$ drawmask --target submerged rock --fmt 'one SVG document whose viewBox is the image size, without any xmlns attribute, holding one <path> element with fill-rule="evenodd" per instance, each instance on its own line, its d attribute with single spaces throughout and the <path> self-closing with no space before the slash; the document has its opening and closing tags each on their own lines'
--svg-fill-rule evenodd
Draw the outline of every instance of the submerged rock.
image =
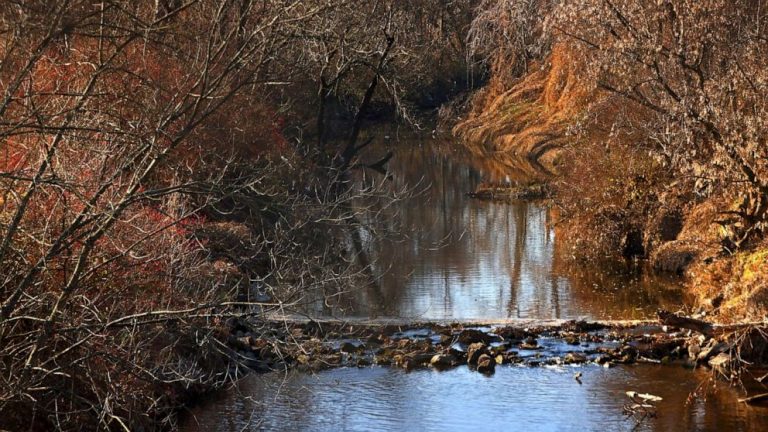
<svg viewBox="0 0 768 432">
<path fill-rule="evenodd" d="M 570 352 L 565 355 L 565 356 L 563 360 L 565 364 L 574 364 L 583 363 L 587 361 L 587 357 L 583 353 L 575 352 Z"/>
<path fill-rule="evenodd" d="M 526 200 L 538 200 L 548 198 L 551 194 L 549 186 L 544 183 L 534 183 L 530 184 L 482 184 L 477 187 L 475 191 L 467 193 L 469 197 L 482 200 L 497 201 Z"/>
</svg>

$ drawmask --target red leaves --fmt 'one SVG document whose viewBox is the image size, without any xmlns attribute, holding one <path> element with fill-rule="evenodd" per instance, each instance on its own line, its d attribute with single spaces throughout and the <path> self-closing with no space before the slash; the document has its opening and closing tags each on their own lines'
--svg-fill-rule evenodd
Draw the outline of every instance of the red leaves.
<svg viewBox="0 0 768 432">
<path fill-rule="evenodd" d="M 27 162 L 27 152 L 24 150 L 15 146 L 12 139 L 6 139 L 3 145 L 0 155 L 0 172 L 13 172 L 21 169 L 25 167 Z"/>
</svg>

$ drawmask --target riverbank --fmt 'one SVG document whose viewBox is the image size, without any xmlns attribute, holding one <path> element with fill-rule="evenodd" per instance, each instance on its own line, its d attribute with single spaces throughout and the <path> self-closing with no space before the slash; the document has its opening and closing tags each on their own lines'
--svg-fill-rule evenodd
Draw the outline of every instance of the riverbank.
<svg viewBox="0 0 768 432">
<path fill-rule="evenodd" d="M 474 31 L 485 44 L 480 51 L 489 55 L 492 72 L 489 84 L 472 98 L 471 108 L 452 130 L 473 151 L 499 158 L 515 158 L 547 167 L 558 220 L 554 222 L 560 238 L 568 244 L 568 255 L 581 262 L 610 259 L 647 262 L 652 272 L 683 276 L 687 291 L 696 298 L 696 308 L 718 316 L 722 322 L 762 321 L 768 312 L 768 237 L 765 229 L 768 218 L 768 189 L 764 161 L 766 86 L 754 86 L 748 76 L 764 76 L 765 50 L 749 51 L 758 41 L 713 21 L 728 15 L 727 23 L 763 21 L 737 6 L 714 5 L 706 17 L 671 3 L 641 6 L 630 1 L 614 7 L 583 2 L 570 5 L 533 4 L 530 9 L 510 8 L 502 2 L 489 2 L 485 7 L 494 13 L 477 17 Z M 664 53 L 673 52 L 690 59 L 696 51 L 691 47 L 723 43 L 708 61 L 699 64 L 699 74 Z M 515 39 L 526 48 L 511 44 L 509 35 L 492 23 L 501 18 L 519 24 Z M 695 29 L 679 40 L 671 36 L 682 23 Z M 721 84 L 737 74 L 725 99 Z M 750 73 L 731 69 L 742 63 L 749 58 Z M 647 51 L 651 39 L 661 41 L 658 50 Z M 526 65 L 510 72 L 510 59 Z M 479 196 L 504 195 L 504 191 L 488 190 Z M 647 16 L 658 17 L 658 23 L 650 26 Z"/>
</svg>

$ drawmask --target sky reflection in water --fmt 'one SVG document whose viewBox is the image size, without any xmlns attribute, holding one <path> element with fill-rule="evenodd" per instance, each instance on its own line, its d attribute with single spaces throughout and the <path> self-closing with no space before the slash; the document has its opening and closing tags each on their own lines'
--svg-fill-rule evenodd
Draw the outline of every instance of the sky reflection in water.
<svg viewBox="0 0 768 432">
<path fill-rule="evenodd" d="M 315 375 L 292 373 L 249 377 L 241 384 L 240 393 L 232 392 L 196 412 L 197 420 L 188 418 L 187 431 L 388 431 L 505 430 L 538 431 L 630 431 L 636 424 L 622 415 L 622 407 L 626 400 L 625 391 L 630 390 L 653 393 L 664 398 L 657 417 L 644 423 L 639 431 L 763 431 L 768 421 L 768 409 L 750 407 L 737 402 L 735 391 L 723 383 L 717 392 L 686 405 L 687 396 L 708 376 L 706 372 L 694 372 L 677 368 L 646 365 L 608 369 L 590 365 L 577 368 L 566 367 L 552 368 L 498 367 L 495 376 L 487 377 L 463 367 L 446 372 L 424 370 L 407 373 L 395 368 L 336 369 Z M 581 386 L 572 377 L 576 370 L 583 372 Z"/>
</svg>

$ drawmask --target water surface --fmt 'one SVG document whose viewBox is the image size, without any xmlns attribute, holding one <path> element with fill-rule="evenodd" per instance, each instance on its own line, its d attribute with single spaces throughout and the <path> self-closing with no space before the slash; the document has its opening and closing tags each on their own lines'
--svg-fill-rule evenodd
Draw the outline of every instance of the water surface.
<svg viewBox="0 0 768 432">
<path fill-rule="evenodd" d="M 393 317 L 422 320 L 573 319 L 637 319 L 651 317 L 658 307 L 677 308 L 680 304 L 677 282 L 598 265 L 572 267 L 559 253 L 552 212 L 547 203 L 518 201 L 499 203 L 477 200 L 467 196 L 481 183 L 514 183 L 535 173 L 534 167 L 516 177 L 498 163 L 462 152 L 455 144 L 428 137 L 397 137 L 393 135 L 369 153 L 369 159 L 375 160 L 386 151 L 393 150 L 395 155 L 388 165 L 392 190 L 412 190 L 413 196 L 388 205 L 385 210 L 374 212 L 366 222 L 373 233 L 395 233 L 384 240 L 365 231 L 361 234 L 378 280 L 377 286 L 355 289 L 341 300 L 339 308 L 325 307 L 323 301 L 317 300 L 313 314 L 358 317 Z"/>
<path fill-rule="evenodd" d="M 498 367 L 494 376 L 488 377 L 463 367 L 445 372 L 426 370 L 407 372 L 392 368 L 338 369 L 313 375 L 298 373 L 260 375 L 247 378 L 238 389 L 196 411 L 197 417 L 188 419 L 187 431 L 376 431 L 517 430 L 540 431 L 629 431 L 639 425 L 624 415 L 622 408 L 627 401 L 626 390 L 651 393 L 663 397 L 656 418 L 645 420 L 636 431 L 764 431 L 768 422 L 768 409 L 748 406 L 737 401 L 738 392 L 725 384 L 708 382 L 709 373 L 668 366 L 641 365 L 607 369 L 592 364 L 579 367 L 530 368 L 526 367 Z M 688 398 L 703 383 L 708 386 L 718 385 L 698 398 Z M 581 385 L 572 377 L 576 371 L 582 372 Z"/>
<path fill-rule="evenodd" d="M 676 282 L 613 271 L 597 266 L 567 266 L 552 227 L 551 213 L 544 203 L 516 202 L 506 204 L 477 201 L 466 197 L 480 182 L 512 182 L 497 165 L 456 155 L 451 148 L 428 138 L 404 140 L 391 146 L 397 154 L 390 164 L 393 188 L 422 188 L 423 194 L 400 202 L 368 221 L 372 228 L 402 234 L 381 242 L 365 232 L 361 234 L 379 280 L 378 286 L 352 291 L 337 308 L 319 307 L 313 311 L 321 315 L 463 320 L 522 318 L 646 318 L 659 306 L 674 308 L 680 305 Z M 669 366 L 639 365 L 607 369 L 591 364 L 577 368 L 499 366 L 491 378 L 462 367 L 446 372 L 424 370 L 407 373 L 395 368 L 336 369 L 312 375 L 292 372 L 248 376 L 237 388 L 225 392 L 193 410 L 184 425 L 186 431 L 440 431 L 451 430 L 628 431 L 639 425 L 622 413 L 628 389 L 663 396 L 657 418 L 642 423 L 636 430 L 655 431 L 768 431 L 768 409 L 750 407 L 737 401 L 740 392 L 724 383 L 711 381 L 707 372 Z M 583 374 L 581 385 L 572 376 L 577 370 Z M 690 396 L 700 388 L 702 397 Z"/>
</svg>

